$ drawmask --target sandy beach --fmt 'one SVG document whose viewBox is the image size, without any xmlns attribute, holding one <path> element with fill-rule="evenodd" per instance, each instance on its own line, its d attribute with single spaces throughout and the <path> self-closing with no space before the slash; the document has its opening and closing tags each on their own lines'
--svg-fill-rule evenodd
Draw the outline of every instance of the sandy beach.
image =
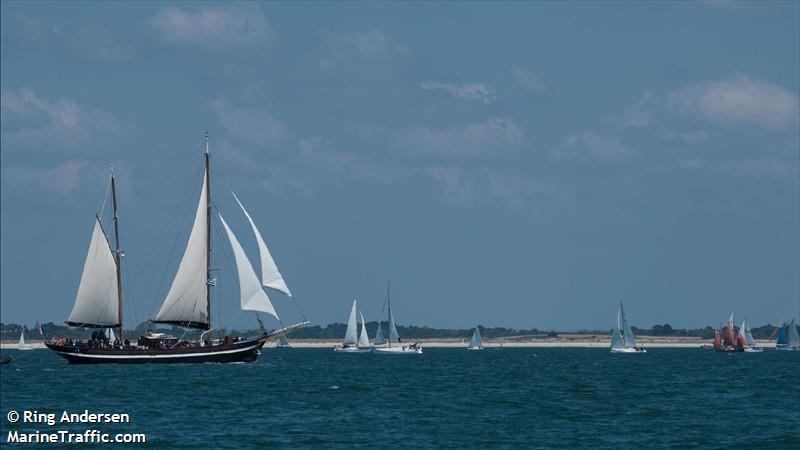
<svg viewBox="0 0 800 450">
<path fill-rule="evenodd" d="M 522 339 L 502 338 L 491 340 L 484 339 L 483 345 L 487 348 L 608 348 L 610 344 L 610 338 L 591 335 L 566 335 L 558 338 L 538 339 Z M 705 345 L 711 345 L 711 341 L 698 338 L 637 336 L 637 343 L 646 348 L 699 348 Z M 468 339 L 460 339 L 412 340 L 408 339 L 405 344 L 419 342 L 423 347 L 432 348 L 459 348 L 467 346 Z M 292 348 L 333 348 L 341 344 L 339 340 L 290 339 Z M 4 341 L 0 343 L 1 349 L 18 349 L 18 342 Z M 774 348 L 775 343 L 771 341 L 757 340 L 758 346 L 764 348 Z M 46 348 L 43 342 L 34 341 L 27 344 L 31 349 L 42 349 Z M 264 348 L 275 347 L 275 342 L 268 342 Z"/>
</svg>

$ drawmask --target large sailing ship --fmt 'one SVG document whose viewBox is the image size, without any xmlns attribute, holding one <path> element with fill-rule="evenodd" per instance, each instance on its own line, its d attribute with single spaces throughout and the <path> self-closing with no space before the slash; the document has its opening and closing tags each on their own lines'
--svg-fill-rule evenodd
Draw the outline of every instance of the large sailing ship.
<svg viewBox="0 0 800 450">
<path fill-rule="evenodd" d="M 305 321 L 273 331 L 267 331 L 258 317 L 259 312 L 269 314 L 280 320 L 264 288 L 270 288 L 291 295 L 254 222 L 237 198 L 237 202 L 250 223 L 259 247 L 262 273 L 261 280 L 256 274 L 240 243 L 212 203 L 210 154 L 207 133 L 205 142 L 203 183 L 193 224 L 186 248 L 171 286 L 158 312 L 151 322 L 202 331 L 196 341 L 183 340 L 161 333 L 149 332 L 134 342 L 125 338 L 123 326 L 123 299 L 119 223 L 117 211 L 116 182 L 112 171 L 109 181 L 110 185 L 114 234 L 114 248 L 110 246 L 109 238 L 102 226 L 100 216 L 96 216 L 91 240 L 73 309 L 66 323 L 70 326 L 95 329 L 90 340 L 48 339 L 46 346 L 71 363 L 85 364 L 100 363 L 156 363 L 251 362 L 257 359 L 265 342 L 273 338 L 279 338 L 309 323 Z M 215 340 L 211 320 L 212 290 L 217 281 L 212 275 L 211 247 L 212 223 L 215 212 L 223 226 L 234 254 L 240 286 L 241 309 L 255 312 L 262 332 L 256 337 L 234 338 L 230 335 Z M 104 330 L 118 328 L 118 337 L 112 341 Z"/>
</svg>

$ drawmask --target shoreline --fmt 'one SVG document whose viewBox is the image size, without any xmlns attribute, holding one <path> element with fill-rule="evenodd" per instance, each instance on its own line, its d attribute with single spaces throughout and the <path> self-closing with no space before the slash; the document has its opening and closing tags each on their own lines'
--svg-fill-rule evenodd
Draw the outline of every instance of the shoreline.
<svg viewBox="0 0 800 450">
<path fill-rule="evenodd" d="M 483 346 L 488 349 L 497 348 L 610 348 L 610 339 L 564 338 L 555 338 L 544 340 L 510 340 L 501 338 L 491 341 L 484 341 Z M 672 339 L 643 337 L 638 339 L 640 345 L 645 348 L 700 348 L 711 345 L 711 341 L 697 338 L 670 338 Z M 341 341 L 336 340 L 290 339 L 291 348 L 312 349 L 318 349 L 333 348 L 341 345 Z M 466 348 L 469 340 L 428 340 L 424 339 L 414 340 L 410 339 L 402 344 L 407 345 L 417 341 L 424 348 Z M 18 342 L 0 342 L 0 349 L 7 350 L 18 349 Z M 32 349 L 46 349 L 44 342 L 30 342 L 26 344 Z M 776 343 L 768 341 L 757 341 L 758 346 L 762 348 L 774 348 Z M 264 348 L 274 349 L 277 345 L 273 340 L 264 345 Z"/>
</svg>

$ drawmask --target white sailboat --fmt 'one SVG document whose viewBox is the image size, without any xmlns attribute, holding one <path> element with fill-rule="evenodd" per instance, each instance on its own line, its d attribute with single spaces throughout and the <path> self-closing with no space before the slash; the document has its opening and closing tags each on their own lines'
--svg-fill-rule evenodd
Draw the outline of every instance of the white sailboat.
<svg viewBox="0 0 800 450">
<path fill-rule="evenodd" d="M 22 330 L 20 336 L 17 350 L 33 350 L 33 348 L 27 345 L 25 341 L 24 334 L 24 330 Z"/>
<path fill-rule="evenodd" d="M 479 327 L 476 326 L 473 334 L 470 340 L 469 345 L 467 348 L 469 350 L 483 350 L 482 339 L 481 335 L 479 331 Z"/>
<path fill-rule="evenodd" d="M 744 334 L 746 345 L 744 348 L 744 352 L 750 353 L 759 352 L 763 352 L 763 348 L 757 347 L 756 343 L 751 333 L 749 326 L 745 319 L 742 323 L 740 330 L 740 334 Z"/>
<path fill-rule="evenodd" d="M 285 335 L 283 335 L 278 338 L 276 345 L 276 348 L 285 349 L 291 348 L 291 345 Z"/>
<path fill-rule="evenodd" d="M 419 344 L 415 343 L 408 345 L 403 345 L 395 324 L 394 318 L 392 312 L 390 300 L 390 287 L 387 283 L 387 300 L 388 310 L 389 334 L 388 345 L 385 347 L 373 347 L 372 351 L 379 354 L 420 354 L 423 352 Z M 391 346 L 394 341 L 395 346 Z"/>
<path fill-rule="evenodd" d="M 362 331 L 361 333 L 362 339 L 359 339 L 358 334 L 357 311 L 358 313 L 357 300 L 354 300 L 352 306 L 345 335 L 342 345 L 333 349 L 338 352 L 357 353 L 366 353 L 370 352 L 369 342 L 367 337 L 362 315 Z M 367 343 L 363 343 L 365 339 Z"/>
<path fill-rule="evenodd" d="M 616 328 L 612 330 L 611 349 L 611 353 L 644 353 L 646 352 L 645 348 L 637 347 L 634 335 L 626 319 L 622 302 L 620 300 L 620 307 L 618 313 Z"/>
</svg>

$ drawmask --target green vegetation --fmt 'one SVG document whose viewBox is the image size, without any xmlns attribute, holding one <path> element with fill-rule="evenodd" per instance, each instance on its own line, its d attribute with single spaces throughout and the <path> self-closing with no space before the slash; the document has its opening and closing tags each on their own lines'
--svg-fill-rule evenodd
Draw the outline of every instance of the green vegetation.
<svg viewBox="0 0 800 450">
<path fill-rule="evenodd" d="M 467 339 L 472 335 L 473 329 L 441 329 L 421 326 L 397 326 L 399 333 L 404 340 L 425 339 Z M 713 339 L 715 329 L 709 326 L 696 329 L 674 329 L 668 324 L 658 324 L 648 329 L 632 327 L 637 336 L 652 336 L 697 337 L 707 339 Z M 292 333 L 291 338 L 298 339 L 338 340 L 344 336 L 347 324 L 333 323 L 322 327 L 318 325 L 310 326 Z M 547 332 L 534 329 L 516 329 L 500 327 L 487 328 L 480 325 L 481 336 L 488 339 L 505 337 L 528 338 L 556 338 L 560 332 L 552 331 Z M 0 339 L 7 341 L 17 340 L 24 327 L 27 341 L 35 341 L 44 339 L 39 334 L 36 326 L 26 327 L 14 323 L 8 324 L 0 323 Z M 43 324 L 45 335 L 78 339 L 85 339 L 91 332 L 86 330 L 50 323 Z M 755 339 L 774 339 L 778 327 L 768 324 L 750 329 Z M 196 330 L 187 331 L 179 328 L 160 328 L 154 331 L 165 332 L 189 340 L 197 339 L 200 332 Z M 125 331 L 127 336 L 135 338 L 143 334 L 153 325 L 148 322 L 142 322 L 133 329 Z M 243 335 L 252 335 L 260 333 L 258 329 L 242 330 L 223 330 L 214 333 L 218 336 L 222 334 Z M 579 330 L 577 334 L 610 335 L 610 330 Z M 367 322 L 367 328 L 370 339 L 374 338 L 378 322 Z M 384 336 L 388 337 L 388 323 L 382 322 Z"/>
</svg>

